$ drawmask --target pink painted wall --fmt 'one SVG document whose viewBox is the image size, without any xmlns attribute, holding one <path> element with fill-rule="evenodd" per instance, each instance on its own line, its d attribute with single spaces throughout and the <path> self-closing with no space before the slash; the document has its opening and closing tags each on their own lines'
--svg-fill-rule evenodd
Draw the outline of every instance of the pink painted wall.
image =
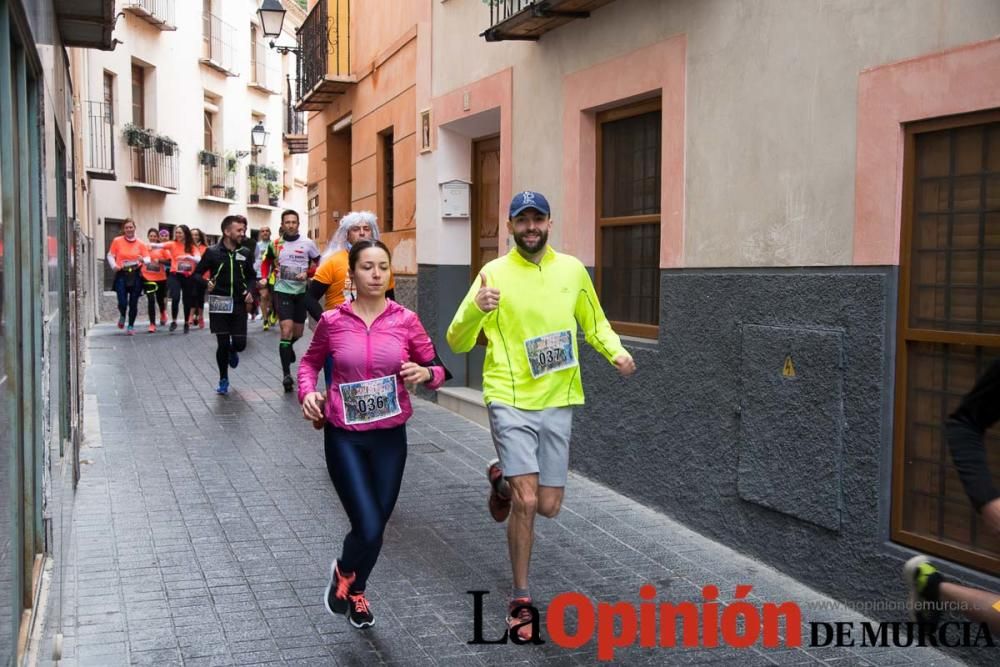
<svg viewBox="0 0 1000 667">
<path fill-rule="evenodd" d="M 494 74 L 432 99 L 432 129 L 431 146 L 436 147 L 437 131 L 440 126 L 496 108 L 500 109 L 500 220 L 507 220 L 507 210 L 512 194 L 512 68 L 507 68 Z M 466 93 L 469 99 L 469 110 L 463 109 Z"/>
<path fill-rule="evenodd" d="M 603 107 L 659 91 L 662 95 L 662 132 L 660 268 L 678 268 L 684 265 L 685 178 L 685 101 L 686 36 L 678 35 L 652 45 L 566 76 L 563 85 L 563 150 L 564 212 L 561 218 L 567 229 L 562 241 L 566 251 L 592 267 L 595 261 L 596 187 L 596 112 Z"/>
<path fill-rule="evenodd" d="M 998 38 L 867 70 L 860 75 L 859 84 L 853 261 L 854 265 L 898 265 L 900 249 L 903 148 L 903 123 L 1000 107 L 1000 38 Z"/>
</svg>

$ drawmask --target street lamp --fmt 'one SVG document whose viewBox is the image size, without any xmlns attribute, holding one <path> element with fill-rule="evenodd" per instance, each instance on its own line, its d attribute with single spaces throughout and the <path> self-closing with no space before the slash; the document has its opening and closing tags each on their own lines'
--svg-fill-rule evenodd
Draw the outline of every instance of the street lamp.
<svg viewBox="0 0 1000 667">
<path fill-rule="evenodd" d="M 266 130 L 261 120 L 251 129 L 251 138 L 252 144 L 256 152 L 258 151 L 266 145 L 269 134 Z"/>
<path fill-rule="evenodd" d="M 263 1 L 258 11 L 264 35 L 273 39 L 280 36 L 284 18 L 286 11 L 278 0 L 263 0 Z"/>
</svg>

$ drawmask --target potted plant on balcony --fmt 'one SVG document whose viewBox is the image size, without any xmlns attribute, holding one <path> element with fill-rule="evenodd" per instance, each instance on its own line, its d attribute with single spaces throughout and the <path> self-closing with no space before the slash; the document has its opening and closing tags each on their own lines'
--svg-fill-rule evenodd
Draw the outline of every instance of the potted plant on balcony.
<svg viewBox="0 0 1000 667">
<path fill-rule="evenodd" d="M 235 173 L 238 165 L 238 158 L 235 152 L 231 151 L 227 151 L 225 155 L 226 165 L 226 171 L 229 173 Z"/>
<path fill-rule="evenodd" d="M 248 175 L 251 177 L 257 176 L 260 168 L 254 163 L 250 163 L 248 166 Z"/>
<path fill-rule="evenodd" d="M 273 166 L 268 166 L 266 170 L 265 176 L 267 180 L 272 182 L 277 181 L 279 177 L 279 173 L 277 169 Z"/>
<path fill-rule="evenodd" d="M 225 198 L 235 202 L 236 199 L 236 188 L 233 186 L 228 186 L 225 191 Z"/>
<path fill-rule="evenodd" d="M 249 200 L 251 204 L 259 204 L 260 199 L 259 195 L 259 191 L 262 179 L 260 176 L 255 173 L 248 178 L 250 191 L 249 194 Z"/>
<path fill-rule="evenodd" d="M 211 186 L 212 196 L 214 197 L 223 198 L 225 193 L 225 188 L 224 184 L 220 183 L 215 183 Z"/>
<path fill-rule="evenodd" d="M 268 181 L 267 186 L 269 198 L 269 205 L 273 207 L 278 207 L 279 199 L 282 193 L 282 186 L 275 181 Z"/>
<path fill-rule="evenodd" d="M 154 147 L 157 152 L 165 156 L 173 156 L 177 143 L 166 135 L 159 135 L 155 137 L 154 143 Z"/>
<path fill-rule="evenodd" d="M 201 165 L 213 168 L 217 166 L 218 156 L 213 151 L 201 150 L 199 153 L 199 161 Z"/>
<path fill-rule="evenodd" d="M 127 123 L 123 129 L 123 134 L 128 146 L 138 148 L 149 148 L 152 143 L 152 138 L 149 131 L 143 128 L 137 126 L 132 123 Z"/>
</svg>

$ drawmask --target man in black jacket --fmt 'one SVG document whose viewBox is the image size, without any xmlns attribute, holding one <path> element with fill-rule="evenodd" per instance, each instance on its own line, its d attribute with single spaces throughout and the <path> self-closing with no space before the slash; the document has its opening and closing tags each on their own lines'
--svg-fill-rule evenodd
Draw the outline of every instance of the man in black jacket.
<svg viewBox="0 0 1000 667">
<path fill-rule="evenodd" d="M 958 408 L 947 421 L 945 430 L 951 456 L 966 493 L 988 530 L 1000 535 L 1000 496 L 987 463 L 987 455 L 984 443 L 985 432 L 1000 420 L 1000 360 L 995 360 L 968 394 L 964 396 Z M 988 624 L 992 632 L 1000 632 L 1000 606 L 1000 595 L 947 581 L 932 563 L 924 556 L 918 555 L 910 559 L 904 566 L 904 579 L 910 589 L 911 608 L 914 619 L 923 625 L 934 627 L 938 623 L 940 601 L 960 610 L 971 620 Z"/>
<path fill-rule="evenodd" d="M 228 367 L 236 368 L 239 362 L 239 352 L 245 350 L 247 330 L 247 306 L 254 301 L 250 286 L 255 279 L 252 253 L 242 246 L 247 224 L 246 219 L 240 215 L 229 215 L 221 222 L 222 240 L 207 250 L 194 272 L 195 279 L 207 285 L 209 307 L 210 329 L 217 339 L 216 357 L 220 378 L 216 393 L 226 396 L 229 388 Z M 207 280 L 202 275 L 207 271 L 210 276 Z"/>
</svg>

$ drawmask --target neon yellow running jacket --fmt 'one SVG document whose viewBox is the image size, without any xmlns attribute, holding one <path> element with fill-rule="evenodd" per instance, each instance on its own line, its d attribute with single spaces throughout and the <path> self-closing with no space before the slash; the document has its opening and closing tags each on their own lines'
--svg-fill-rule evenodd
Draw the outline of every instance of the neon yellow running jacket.
<svg viewBox="0 0 1000 667">
<path fill-rule="evenodd" d="M 445 334 L 451 350 L 463 354 L 473 348 L 482 329 L 488 341 L 483 372 L 483 390 L 485 403 L 496 401 L 524 410 L 534 410 L 584 404 L 584 396 L 578 360 L 577 324 L 582 328 L 587 342 L 610 362 L 619 355 L 628 354 L 604 314 L 587 270 L 579 260 L 548 247 L 539 265 L 524 259 L 515 247 L 506 255 L 487 263 L 483 270 L 488 286 L 500 290 L 499 307 L 490 313 L 482 312 L 474 301 L 482 282 L 477 275 Z"/>
</svg>

